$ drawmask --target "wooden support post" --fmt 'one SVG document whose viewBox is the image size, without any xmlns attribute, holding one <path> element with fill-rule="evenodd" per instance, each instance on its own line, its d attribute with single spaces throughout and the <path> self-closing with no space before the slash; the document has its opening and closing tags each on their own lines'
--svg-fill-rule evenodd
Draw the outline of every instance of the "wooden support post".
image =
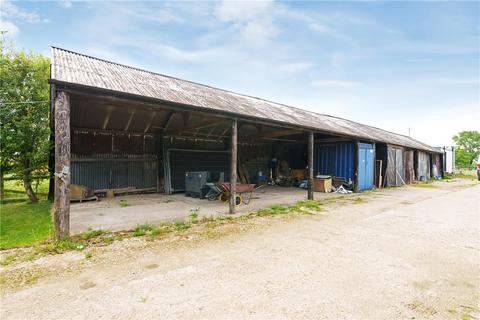
<svg viewBox="0 0 480 320">
<path fill-rule="evenodd" d="M 237 171 L 237 121 L 238 120 L 234 119 L 231 124 L 231 157 L 230 188 L 231 192 L 230 193 L 230 203 L 229 210 L 230 214 L 234 214 L 236 205 L 236 193 Z"/>
<path fill-rule="evenodd" d="M 308 197 L 309 201 L 314 199 L 313 191 L 314 175 L 314 170 L 313 166 L 314 162 L 314 133 L 310 131 L 309 135 L 308 144 Z"/>
<path fill-rule="evenodd" d="M 63 91 L 58 91 L 55 98 L 54 108 L 55 122 L 55 180 L 54 203 L 54 211 L 53 215 L 54 225 L 54 235 L 56 240 L 64 238 L 69 236 L 70 224 L 70 138 L 70 99 L 69 94 Z"/>
</svg>

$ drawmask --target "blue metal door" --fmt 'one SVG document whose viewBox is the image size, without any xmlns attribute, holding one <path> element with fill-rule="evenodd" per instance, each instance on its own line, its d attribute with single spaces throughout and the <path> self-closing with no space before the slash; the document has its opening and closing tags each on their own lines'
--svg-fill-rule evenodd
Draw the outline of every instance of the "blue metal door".
<svg viewBox="0 0 480 320">
<path fill-rule="evenodd" d="M 364 143 L 358 143 L 358 191 L 373 189 L 374 171 L 374 154 L 373 145 Z"/>
</svg>

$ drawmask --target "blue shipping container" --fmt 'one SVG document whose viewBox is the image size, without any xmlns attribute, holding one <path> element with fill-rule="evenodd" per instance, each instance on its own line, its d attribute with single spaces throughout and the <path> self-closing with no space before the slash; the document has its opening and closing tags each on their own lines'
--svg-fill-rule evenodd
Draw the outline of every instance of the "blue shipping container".
<svg viewBox="0 0 480 320">
<path fill-rule="evenodd" d="M 329 175 L 338 177 L 342 177 L 346 181 L 354 181 L 355 169 L 355 144 L 352 142 L 345 142 L 343 143 L 319 144 L 315 145 L 314 173 L 322 175 Z M 358 191 L 373 189 L 374 159 L 374 150 L 372 144 L 358 143 Z"/>
<path fill-rule="evenodd" d="M 315 149 L 314 174 L 329 175 L 338 177 L 342 177 L 345 181 L 354 181 L 354 164 L 355 166 L 354 158 L 355 152 L 354 143 L 346 142 L 348 143 L 320 144 L 316 144 Z"/>
</svg>

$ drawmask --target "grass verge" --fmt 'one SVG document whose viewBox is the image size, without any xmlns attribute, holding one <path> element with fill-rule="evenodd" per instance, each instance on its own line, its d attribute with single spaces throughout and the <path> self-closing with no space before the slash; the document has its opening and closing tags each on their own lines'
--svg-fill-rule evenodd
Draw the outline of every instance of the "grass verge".
<svg viewBox="0 0 480 320">
<path fill-rule="evenodd" d="M 7 265 L 15 261 L 30 261 L 38 257 L 48 254 L 62 253 L 68 251 L 89 249 L 97 245 L 104 246 L 118 240 L 135 237 L 146 237 L 147 240 L 152 240 L 159 239 L 169 234 L 180 235 L 185 233 L 194 226 L 207 238 L 215 238 L 221 236 L 217 228 L 229 224 L 234 224 L 260 217 L 286 215 L 299 215 L 314 214 L 321 211 L 321 202 L 314 200 L 303 200 L 288 206 L 276 205 L 244 215 L 236 216 L 203 217 L 199 220 L 198 213 L 198 209 L 192 210 L 190 215 L 187 219 L 170 222 L 166 222 L 159 225 L 142 224 L 132 230 L 120 232 L 110 232 L 103 230 L 94 230 L 90 229 L 82 234 L 57 242 L 47 241 L 38 244 L 27 252 L 22 251 L 9 255 L 4 256 L 0 264 Z M 93 256 L 86 253 L 87 260 Z M 47 233 L 46 236 L 39 240 L 45 239 L 50 233 Z"/>
<path fill-rule="evenodd" d="M 14 203 L 2 204 L 0 210 L 0 249 L 6 249 L 15 247 L 30 246 L 38 242 L 48 239 L 51 235 L 52 228 L 50 211 L 51 203 L 45 199 L 36 204 L 26 203 Z"/>
</svg>

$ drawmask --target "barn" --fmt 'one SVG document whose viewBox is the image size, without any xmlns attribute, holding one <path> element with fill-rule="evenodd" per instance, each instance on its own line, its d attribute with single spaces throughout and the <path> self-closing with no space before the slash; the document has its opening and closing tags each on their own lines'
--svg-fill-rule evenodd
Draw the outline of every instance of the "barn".
<svg viewBox="0 0 480 320">
<path fill-rule="evenodd" d="M 52 139 L 55 143 L 55 151 L 51 156 L 51 173 L 54 178 L 54 213 L 56 233 L 61 236 L 69 234 L 70 210 L 70 184 L 87 186 L 99 194 L 128 189 L 140 193 L 174 194 L 185 192 L 185 173 L 190 172 L 207 172 L 209 180 L 235 183 L 263 184 L 270 180 L 286 188 L 298 188 L 297 184 L 307 181 L 305 193 L 310 200 L 314 197 L 313 180 L 318 175 L 328 175 L 351 185 L 353 190 L 358 192 L 381 186 L 395 186 L 411 182 L 424 176 L 431 177 L 433 162 L 437 173 L 442 169 L 440 151 L 410 137 L 344 119 L 295 108 L 286 105 L 116 63 L 58 48 L 51 47 L 51 119 Z M 230 193 L 229 212 L 236 213 L 235 190 Z"/>
</svg>

